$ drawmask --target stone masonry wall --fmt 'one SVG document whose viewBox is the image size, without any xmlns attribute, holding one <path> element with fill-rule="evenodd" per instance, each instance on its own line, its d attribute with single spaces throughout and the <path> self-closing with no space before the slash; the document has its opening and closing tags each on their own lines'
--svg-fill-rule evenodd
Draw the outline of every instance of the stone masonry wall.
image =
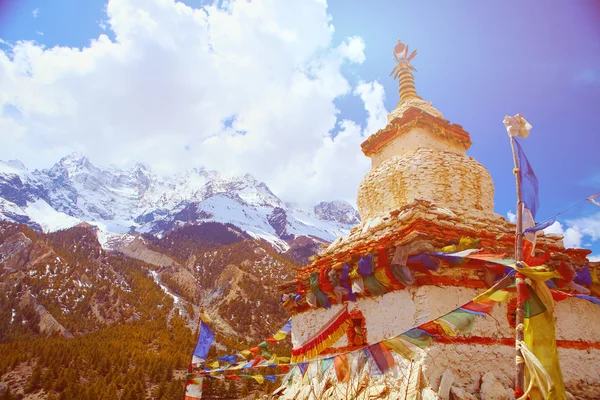
<svg viewBox="0 0 600 400">
<path fill-rule="evenodd" d="M 485 167 L 471 157 L 453 152 L 431 149 L 417 149 L 406 152 L 401 156 L 394 156 L 371 170 L 363 179 L 358 190 L 357 203 L 360 216 L 363 221 L 380 216 L 384 216 L 408 203 L 417 199 L 427 200 L 451 209 L 465 209 L 478 210 L 483 213 L 493 213 L 494 203 L 494 188 L 491 176 Z"/>
</svg>

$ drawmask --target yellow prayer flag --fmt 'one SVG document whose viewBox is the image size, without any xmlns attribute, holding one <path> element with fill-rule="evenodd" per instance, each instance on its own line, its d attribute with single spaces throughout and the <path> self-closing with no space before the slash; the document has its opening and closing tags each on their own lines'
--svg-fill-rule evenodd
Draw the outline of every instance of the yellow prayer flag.
<svg viewBox="0 0 600 400">
<path fill-rule="evenodd" d="M 598 271 L 600 268 L 596 267 L 594 268 L 590 268 L 590 273 L 592 280 L 593 283 L 600 284 L 600 279 L 598 276 Z"/>
<path fill-rule="evenodd" d="M 252 377 L 256 382 L 260 384 L 264 383 L 265 378 L 261 375 L 252 375 Z"/>
<path fill-rule="evenodd" d="M 240 353 L 241 354 L 246 358 L 250 357 L 253 354 L 248 350 L 244 350 L 240 351 Z"/>
<path fill-rule="evenodd" d="M 284 340 L 287 336 L 286 332 L 278 331 L 273 337 L 274 340 L 279 341 Z"/>
<path fill-rule="evenodd" d="M 558 278 L 562 278 L 558 271 L 552 271 L 545 265 L 530 267 L 524 262 L 519 262 L 524 267 L 518 267 L 515 265 L 509 265 L 509 267 L 531 279 L 537 281 L 545 281 L 549 279 Z"/>
<path fill-rule="evenodd" d="M 274 353 L 270 359 L 269 359 L 267 363 L 268 365 L 273 364 L 277 364 L 277 355 L 275 354 Z"/>
<path fill-rule="evenodd" d="M 510 292 L 503 290 L 488 290 L 475 298 L 473 301 L 474 303 L 481 302 L 487 300 L 498 302 L 503 302 L 507 301 L 508 297 L 510 296 Z"/>
<path fill-rule="evenodd" d="M 413 356 L 413 352 L 412 351 L 403 340 L 398 337 L 395 337 L 384 341 L 383 340 L 382 344 L 394 351 L 400 355 L 404 358 L 408 360 L 412 360 Z"/>
<path fill-rule="evenodd" d="M 553 387 L 548 395 L 544 398 L 540 388 L 534 388 L 529 394 L 530 400 L 566 400 L 566 393 L 559 361 L 555 335 L 554 301 L 551 293 L 544 281 L 534 283 L 533 287 L 535 292 L 546 307 L 546 311 L 535 316 L 524 319 L 524 342 L 526 345 L 540 362 L 552 380 Z M 530 379 L 529 374 L 525 374 L 528 381 Z"/>
</svg>

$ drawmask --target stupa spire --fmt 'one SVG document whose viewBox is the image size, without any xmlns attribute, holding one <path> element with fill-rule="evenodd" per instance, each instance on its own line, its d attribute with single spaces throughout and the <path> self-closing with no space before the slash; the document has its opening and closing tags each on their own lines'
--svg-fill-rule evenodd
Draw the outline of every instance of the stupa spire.
<svg viewBox="0 0 600 400">
<path fill-rule="evenodd" d="M 408 55 L 409 48 L 408 45 L 403 44 L 399 38 L 398 41 L 393 51 L 393 55 L 397 63 L 396 65 L 390 74 L 395 79 L 399 79 L 399 87 L 400 103 L 412 98 L 421 99 L 421 97 L 417 94 L 414 82 L 414 77 L 411 71 L 418 71 L 410 63 L 411 60 L 415 58 L 417 54 L 417 50 L 413 50 L 413 52 Z"/>
</svg>

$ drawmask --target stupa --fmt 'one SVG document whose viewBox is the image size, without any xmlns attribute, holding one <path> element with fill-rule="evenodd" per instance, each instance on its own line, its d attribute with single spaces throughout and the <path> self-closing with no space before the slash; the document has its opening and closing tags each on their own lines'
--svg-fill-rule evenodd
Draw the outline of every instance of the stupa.
<svg viewBox="0 0 600 400">
<path fill-rule="evenodd" d="M 362 222 L 347 235 L 334 241 L 297 272 L 297 280 L 280 286 L 284 306 L 292 316 L 293 361 L 301 365 L 301 372 L 291 373 L 283 383 L 279 396 L 288 399 L 388 398 L 393 399 L 479 398 L 486 399 L 513 399 L 515 350 L 514 303 L 498 303 L 487 317 L 478 318 L 467 336 L 458 331 L 438 335 L 428 346 L 415 346 L 409 358 L 392 352 L 394 367 L 382 374 L 368 362 L 366 347 L 425 324 L 469 302 L 504 276 L 508 270 L 500 264 L 487 262 L 493 258 L 514 257 L 515 225 L 494 212 L 494 183 L 486 167 L 465 153 L 471 145 L 470 135 L 460 126 L 445 120 L 440 112 L 417 94 L 411 62 L 417 51 L 408 55 L 408 46 L 398 41 L 393 54 L 397 63 L 392 73 L 399 81 L 399 104 L 388 116 L 388 124 L 362 143 L 362 152 L 372 160 L 372 166 L 358 188 L 357 203 Z M 600 306 L 578 298 L 568 298 L 556 304 L 556 333 L 558 350 L 566 389 L 578 399 L 599 399 L 600 392 Z M 535 249 L 535 256 L 544 256 L 546 265 L 568 271 L 556 281 L 562 291 L 599 297 L 599 265 L 588 261 L 589 250 L 564 248 L 561 235 L 539 234 Z M 338 366 L 325 368 L 335 354 L 349 354 L 348 376 L 341 375 Z M 439 252 L 466 255 L 458 262 L 448 262 Z M 435 336 L 436 325 L 429 330 Z"/>
</svg>

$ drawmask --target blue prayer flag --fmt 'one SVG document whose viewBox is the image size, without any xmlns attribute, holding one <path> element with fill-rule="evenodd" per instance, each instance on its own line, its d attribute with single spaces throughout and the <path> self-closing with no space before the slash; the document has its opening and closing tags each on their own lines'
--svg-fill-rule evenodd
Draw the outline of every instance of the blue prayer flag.
<svg viewBox="0 0 600 400">
<path fill-rule="evenodd" d="M 242 369 L 246 369 L 250 368 L 254 365 L 254 361 L 251 361 L 247 363 L 242 366 Z"/>
<path fill-rule="evenodd" d="M 573 297 L 575 297 L 587 300 L 598 305 L 600 305 L 600 299 L 596 298 L 592 296 L 580 294 L 574 294 Z"/>
<path fill-rule="evenodd" d="M 556 221 L 556 218 L 550 218 L 550 219 L 544 222 L 538 224 L 532 227 L 525 229 L 523 233 L 531 233 L 539 231 L 545 229 L 551 225 Z"/>
<path fill-rule="evenodd" d="M 514 138 L 514 142 L 518 161 L 519 173 L 521 184 L 521 190 L 522 198 L 525 208 L 529 209 L 534 220 L 539 207 L 538 184 L 538 180 L 521 146 L 518 140 Z"/>
<path fill-rule="evenodd" d="M 287 334 L 289 334 L 292 328 L 292 322 L 291 317 L 285 324 L 283 328 L 279 331 L 284 332 Z"/>
<path fill-rule="evenodd" d="M 264 375 L 263 377 L 273 383 L 276 381 L 276 376 L 272 375 Z"/>
<path fill-rule="evenodd" d="M 576 273 L 575 280 L 574 278 L 575 283 L 586 286 L 592 285 L 593 281 L 588 265 L 589 264 L 585 264 L 584 268 L 580 270 L 579 269 Z"/>
<path fill-rule="evenodd" d="M 217 358 L 217 360 L 229 363 L 233 363 L 237 361 L 238 360 L 237 356 L 231 355 L 226 355 L 228 356 L 224 356 Z"/>
<path fill-rule="evenodd" d="M 298 364 L 298 367 L 300 370 L 303 377 L 306 371 L 308 366 L 308 362 L 302 362 Z"/>
<path fill-rule="evenodd" d="M 205 323 L 201 321 L 200 331 L 197 345 L 194 351 L 193 355 L 202 359 L 206 360 L 207 355 L 210 348 L 214 340 L 214 335 L 212 331 Z"/>
</svg>

